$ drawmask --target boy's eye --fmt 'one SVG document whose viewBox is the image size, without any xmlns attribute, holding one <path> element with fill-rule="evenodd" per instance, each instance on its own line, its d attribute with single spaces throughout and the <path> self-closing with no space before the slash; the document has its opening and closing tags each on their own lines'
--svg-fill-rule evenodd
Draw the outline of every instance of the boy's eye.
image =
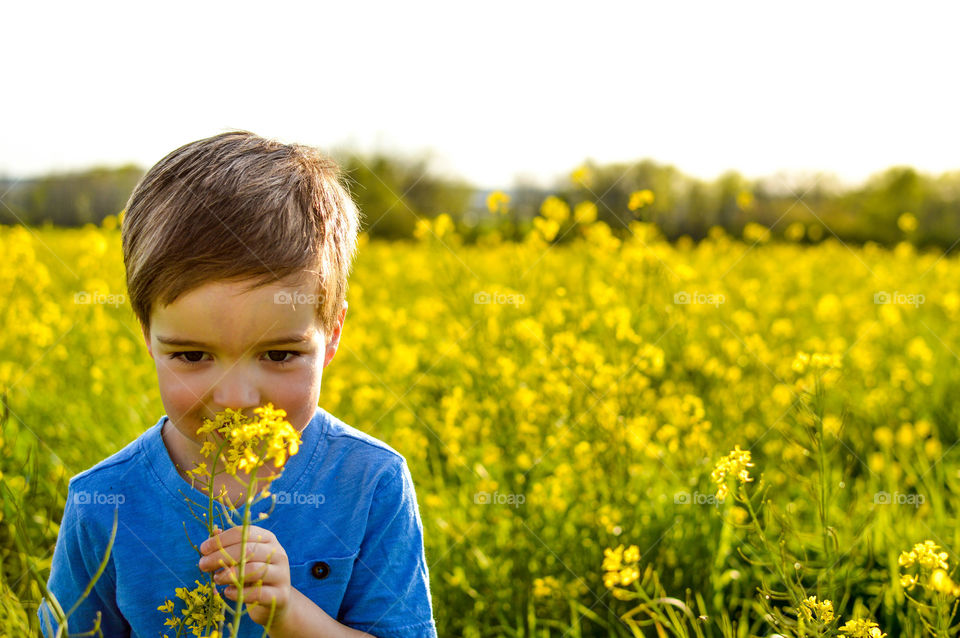
<svg viewBox="0 0 960 638">
<path fill-rule="evenodd" d="M 278 363 L 289 363 L 294 358 L 300 354 L 294 351 L 272 350 L 267 352 L 267 354 L 271 361 Z M 291 355 L 291 359 L 285 359 L 286 355 Z"/>
<path fill-rule="evenodd" d="M 295 358 L 301 355 L 299 352 L 278 350 L 267 351 L 267 356 L 271 362 L 282 364 L 289 363 Z M 200 363 L 205 353 L 201 351 L 185 351 L 171 354 L 171 358 L 176 359 L 180 359 L 186 363 L 191 364 Z M 286 357 L 290 355 L 289 359 Z"/>
</svg>

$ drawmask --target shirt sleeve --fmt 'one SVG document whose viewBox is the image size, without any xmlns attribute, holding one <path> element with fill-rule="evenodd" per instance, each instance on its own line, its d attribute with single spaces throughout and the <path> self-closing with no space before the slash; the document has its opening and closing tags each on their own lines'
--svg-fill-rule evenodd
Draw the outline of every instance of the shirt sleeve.
<svg viewBox="0 0 960 638">
<path fill-rule="evenodd" d="M 351 578 L 347 586 L 338 620 L 342 623 L 380 638 L 436 638 L 437 634 L 432 614 L 428 572 L 423 543 L 423 531 L 413 483 L 407 464 L 403 461 L 397 471 L 378 484 L 373 497 L 367 525 Z"/>
<path fill-rule="evenodd" d="M 94 526 L 82 516 L 83 505 L 76 502 L 72 488 L 69 492 L 54 551 L 47 588 L 56 598 L 64 613 L 68 613 L 80 597 L 99 568 L 105 554 L 113 519 L 113 509 L 101 508 L 109 512 L 110 524 L 103 539 L 95 539 L 92 535 Z M 116 602 L 116 589 L 112 558 L 90 592 L 67 619 L 70 634 L 84 633 L 93 629 L 97 613 L 101 614 L 100 628 L 104 636 L 124 638 L 131 636 L 131 628 L 118 609 Z M 42 632 L 45 638 L 49 638 L 57 632 L 57 622 L 45 598 L 38 607 L 38 615 Z"/>
</svg>

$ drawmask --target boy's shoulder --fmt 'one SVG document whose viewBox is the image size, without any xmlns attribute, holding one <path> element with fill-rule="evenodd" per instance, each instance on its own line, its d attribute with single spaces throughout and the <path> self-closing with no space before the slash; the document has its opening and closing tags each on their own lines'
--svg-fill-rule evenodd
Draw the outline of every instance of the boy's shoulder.
<svg viewBox="0 0 960 638">
<path fill-rule="evenodd" d="M 359 455 L 363 457 L 373 457 L 382 464 L 399 467 L 405 463 L 404 457 L 388 444 L 348 424 L 324 410 L 327 423 L 324 433 L 329 444 L 344 446 L 343 454 Z"/>
<path fill-rule="evenodd" d="M 153 430 L 159 426 L 153 425 L 121 449 L 87 469 L 73 476 L 68 483 L 71 490 L 86 486 L 98 486 L 104 483 L 107 489 L 113 489 L 129 472 L 132 466 L 137 463 L 141 455 L 142 443 L 145 438 L 153 434 Z"/>
</svg>

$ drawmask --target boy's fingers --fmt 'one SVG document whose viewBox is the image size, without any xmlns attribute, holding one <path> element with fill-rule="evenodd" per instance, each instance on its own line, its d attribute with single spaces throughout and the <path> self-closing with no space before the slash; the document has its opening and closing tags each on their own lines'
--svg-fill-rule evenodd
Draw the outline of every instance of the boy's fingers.
<svg viewBox="0 0 960 638">
<path fill-rule="evenodd" d="M 266 586 L 274 583 L 279 584 L 285 582 L 285 570 L 281 566 L 268 563 L 256 562 L 246 564 L 243 583 L 247 585 L 251 585 L 260 581 Z M 235 579 L 238 578 L 238 571 L 237 567 L 233 567 L 214 574 L 214 582 L 218 584 L 231 584 L 236 585 Z"/>
<path fill-rule="evenodd" d="M 246 552 L 247 560 L 258 559 L 269 554 L 276 555 L 280 554 L 279 546 L 271 543 L 259 543 L 248 540 L 246 544 Z M 238 543 L 227 546 L 217 552 L 213 555 L 223 558 L 229 557 L 237 561 L 241 554 L 241 543 Z"/>
<path fill-rule="evenodd" d="M 209 554 L 242 540 L 242 527 L 236 527 L 226 530 L 222 530 L 215 525 L 213 534 L 200 545 L 200 549 L 203 554 Z"/>
<path fill-rule="evenodd" d="M 261 587 L 255 586 L 250 586 L 244 587 L 244 602 L 249 605 L 256 603 L 258 605 L 263 605 L 269 610 L 271 603 L 276 604 L 276 600 L 280 592 L 279 588 L 265 585 Z M 236 601 L 237 597 L 237 590 L 235 586 L 228 586 L 224 591 L 224 596 L 230 600 Z"/>
<path fill-rule="evenodd" d="M 209 554 L 223 546 L 223 538 L 224 532 L 218 530 L 218 528 L 215 528 L 214 534 L 201 543 L 199 547 L 201 554 L 205 555 Z"/>
<path fill-rule="evenodd" d="M 281 565 L 285 565 L 287 561 L 286 555 L 278 545 L 263 543 L 252 543 L 248 541 L 246 548 L 247 564 L 254 562 L 260 562 Z M 222 567 L 229 567 L 235 565 L 241 556 L 241 545 L 237 543 L 215 552 L 200 559 L 198 566 L 204 571 L 214 571 Z"/>
<path fill-rule="evenodd" d="M 278 588 L 265 586 L 263 587 L 249 586 L 244 588 L 244 603 L 250 606 L 265 606 L 268 610 L 271 604 L 276 605 L 276 600 L 279 594 Z M 234 597 L 236 597 L 236 589 L 229 590 L 234 593 Z"/>
<path fill-rule="evenodd" d="M 222 547 L 228 547 L 233 544 L 239 544 L 242 540 L 242 526 L 236 526 L 226 530 L 220 531 L 204 541 L 199 548 L 203 554 L 209 554 Z M 275 536 L 268 530 L 255 526 L 250 526 L 248 533 L 248 543 L 267 543 L 276 541 Z M 215 531 L 220 529 L 215 526 Z"/>
</svg>

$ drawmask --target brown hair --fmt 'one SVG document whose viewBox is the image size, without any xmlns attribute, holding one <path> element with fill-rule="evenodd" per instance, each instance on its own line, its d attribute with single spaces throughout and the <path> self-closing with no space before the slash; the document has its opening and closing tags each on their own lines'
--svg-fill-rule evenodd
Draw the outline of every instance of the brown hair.
<svg viewBox="0 0 960 638">
<path fill-rule="evenodd" d="M 253 279 L 247 290 L 308 272 L 316 276 L 317 316 L 327 335 L 333 330 L 347 292 L 347 280 L 355 254 L 360 213 L 345 186 L 339 166 L 316 148 L 268 140 L 247 131 L 232 131 L 186 144 L 164 157 L 143 176 L 129 198 L 122 220 L 122 242 L 128 292 L 133 310 L 141 324 L 148 329 L 153 304 L 167 305 L 199 285 L 218 280 Z"/>
</svg>

